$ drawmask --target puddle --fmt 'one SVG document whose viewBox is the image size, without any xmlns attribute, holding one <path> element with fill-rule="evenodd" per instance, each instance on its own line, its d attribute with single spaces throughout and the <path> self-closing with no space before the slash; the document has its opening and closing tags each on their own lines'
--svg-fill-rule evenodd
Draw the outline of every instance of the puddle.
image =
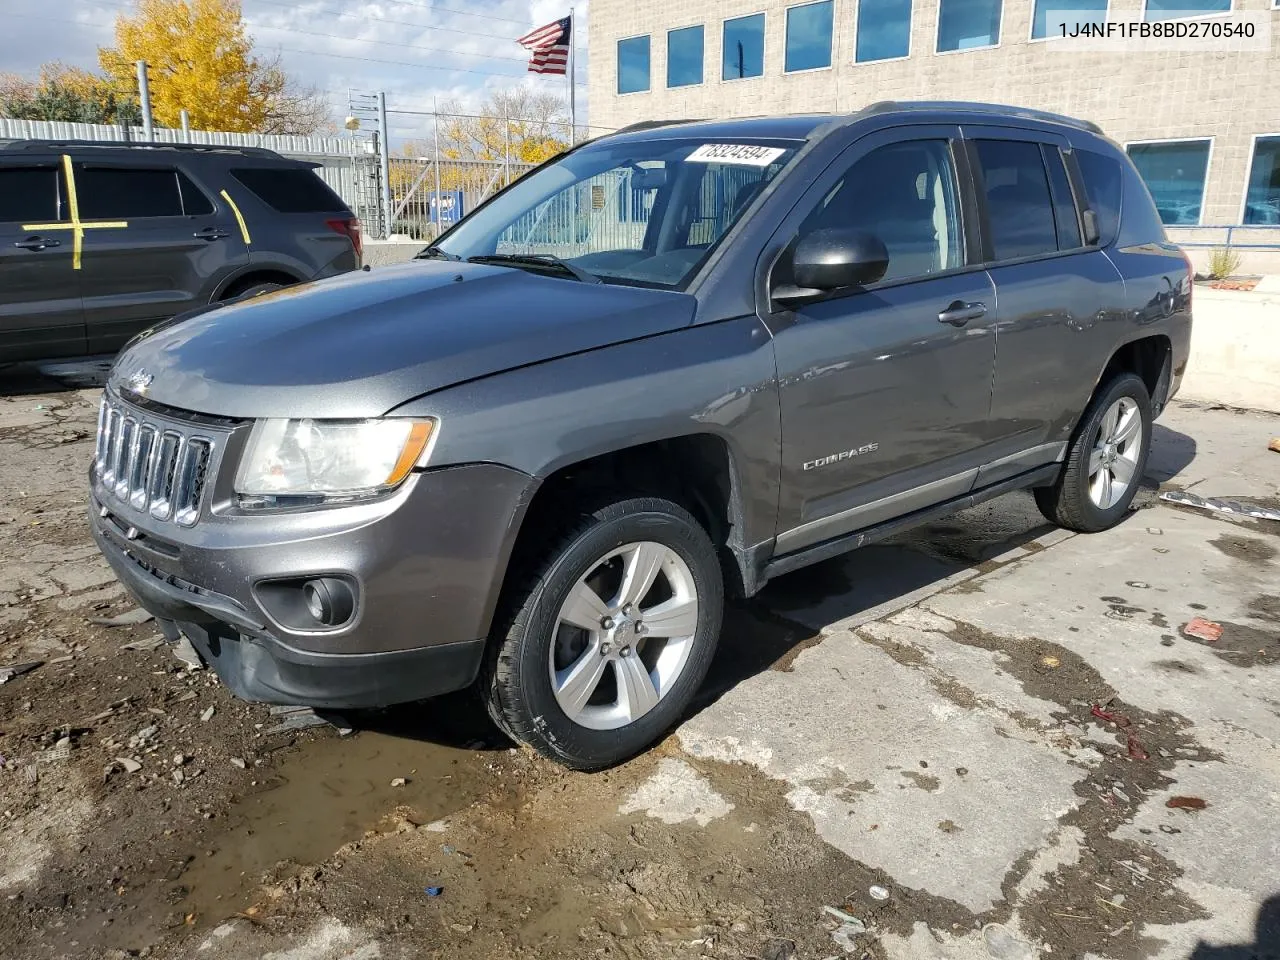
<svg viewBox="0 0 1280 960">
<path fill-rule="evenodd" d="M 453 814 L 479 799 L 491 797 L 502 781 L 491 768 L 496 754 L 442 745 L 366 730 L 348 739 L 324 738 L 307 743 L 272 769 L 262 768 L 263 779 L 235 800 L 224 818 L 222 832 L 210 838 L 178 878 L 170 874 L 188 893 L 176 905 L 185 914 L 194 914 L 197 925 L 215 923 L 245 909 L 259 897 L 262 875 L 281 861 L 299 864 L 320 864 L 344 844 L 357 839 L 398 807 L 408 807 L 412 821 L 425 823 Z M 406 778 L 405 786 L 391 787 L 395 778 Z"/>
</svg>

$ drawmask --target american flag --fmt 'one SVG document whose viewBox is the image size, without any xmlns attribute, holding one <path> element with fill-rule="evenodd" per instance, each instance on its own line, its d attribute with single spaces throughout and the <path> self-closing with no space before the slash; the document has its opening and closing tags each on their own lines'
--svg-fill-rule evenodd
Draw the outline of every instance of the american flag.
<svg viewBox="0 0 1280 960">
<path fill-rule="evenodd" d="M 566 75 L 571 41 L 571 19 L 566 17 L 535 29 L 516 41 L 532 53 L 527 72 L 542 74 Z"/>
</svg>

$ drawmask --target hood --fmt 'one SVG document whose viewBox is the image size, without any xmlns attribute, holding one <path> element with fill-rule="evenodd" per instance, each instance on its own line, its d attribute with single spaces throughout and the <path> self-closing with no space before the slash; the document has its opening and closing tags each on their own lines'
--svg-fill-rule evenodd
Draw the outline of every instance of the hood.
<svg viewBox="0 0 1280 960">
<path fill-rule="evenodd" d="M 132 377 L 145 397 L 180 409 L 226 417 L 287 417 L 354 418 L 378 416 L 419 395 L 511 368 L 677 329 L 692 322 L 696 301 L 691 295 L 660 290 L 579 282 L 513 268 L 429 260 L 346 274 L 332 279 L 280 290 L 251 300 L 201 312 L 149 332 L 122 353 L 111 374 L 111 384 L 133 390 Z"/>
</svg>

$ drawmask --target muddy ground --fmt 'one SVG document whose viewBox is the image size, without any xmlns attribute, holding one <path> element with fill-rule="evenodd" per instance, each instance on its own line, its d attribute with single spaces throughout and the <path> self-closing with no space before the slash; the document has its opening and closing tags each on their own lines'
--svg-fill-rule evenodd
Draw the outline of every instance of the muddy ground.
<svg viewBox="0 0 1280 960">
<path fill-rule="evenodd" d="M 0 939 L 6 959 L 118 956 L 362 960 L 380 957 L 986 957 L 1025 960 L 1038 955 L 1226 959 L 1280 949 L 1264 903 L 1280 889 L 1280 689 L 1274 672 L 1280 652 L 1280 536 L 1265 524 L 1158 505 L 1157 485 L 1192 486 L 1204 496 L 1275 497 L 1280 457 L 1252 458 L 1256 438 L 1280 433 L 1280 419 L 1176 406 L 1160 429 L 1142 506 L 1118 532 L 1070 538 L 1044 524 L 1025 497 L 1012 497 L 774 583 L 761 597 L 728 611 L 723 645 L 704 693 L 684 724 L 651 753 L 603 775 L 572 775 L 506 742 L 467 694 L 297 729 L 298 717 L 235 701 L 211 674 L 176 661 L 149 623 L 109 623 L 135 608 L 93 549 L 83 517 L 96 394 L 13 371 L 0 374 L 0 668 L 39 660 L 41 665 L 0 685 Z M 1209 643 L 1181 630 L 1198 613 L 1223 625 L 1222 639 Z"/>
</svg>

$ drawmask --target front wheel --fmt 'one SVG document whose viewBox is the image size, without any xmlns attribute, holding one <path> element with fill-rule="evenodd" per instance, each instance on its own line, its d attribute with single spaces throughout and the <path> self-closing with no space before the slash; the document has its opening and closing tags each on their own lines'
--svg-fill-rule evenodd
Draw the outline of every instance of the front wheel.
<svg viewBox="0 0 1280 960">
<path fill-rule="evenodd" d="M 1061 475 L 1053 486 L 1034 490 L 1037 505 L 1046 518 L 1062 527 L 1081 532 L 1095 532 L 1110 528 L 1123 518 L 1135 495 L 1145 470 L 1150 448 L 1152 420 L 1151 400 L 1144 382 L 1135 374 L 1122 372 L 1101 387 L 1088 408 L 1070 449 Z"/>
<path fill-rule="evenodd" d="M 525 568 L 526 584 L 513 601 L 484 684 L 489 713 L 505 731 L 550 758 L 574 769 L 589 770 L 612 766 L 647 748 L 674 724 L 701 684 L 713 655 L 722 617 L 723 586 L 717 554 L 706 532 L 681 506 L 661 498 L 624 499 L 591 511 L 540 560 Z"/>
</svg>

